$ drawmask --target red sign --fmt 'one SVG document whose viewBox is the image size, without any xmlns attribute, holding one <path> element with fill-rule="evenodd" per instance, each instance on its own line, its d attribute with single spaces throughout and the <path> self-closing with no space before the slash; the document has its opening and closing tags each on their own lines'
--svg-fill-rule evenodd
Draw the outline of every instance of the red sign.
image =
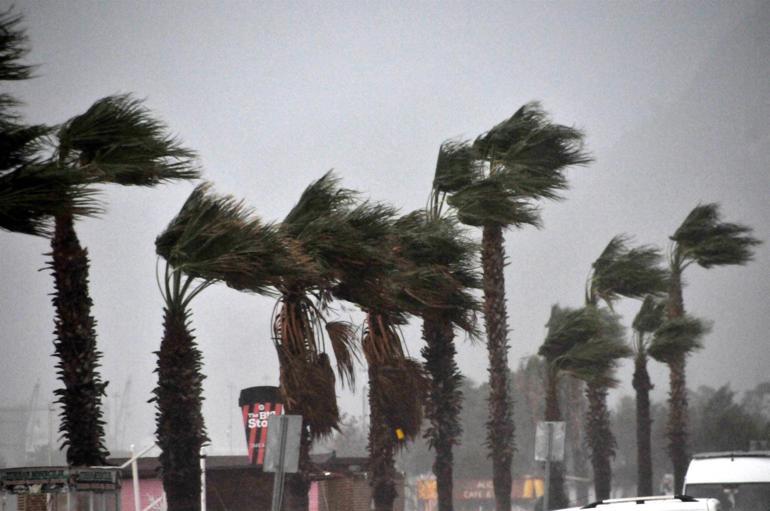
<svg viewBox="0 0 770 511">
<path fill-rule="evenodd" d="M 247 445 L 247 450 L 250 463 L 261 467 L 264 463 L 265 447 L 267 432 L 267 420 L 270 415 L 278 415 L 283 414 L 283 407 L 277 387 L 252 387 L 241 390 L 239 401 L 243 416 L 243 421 Z"/>
</svg>

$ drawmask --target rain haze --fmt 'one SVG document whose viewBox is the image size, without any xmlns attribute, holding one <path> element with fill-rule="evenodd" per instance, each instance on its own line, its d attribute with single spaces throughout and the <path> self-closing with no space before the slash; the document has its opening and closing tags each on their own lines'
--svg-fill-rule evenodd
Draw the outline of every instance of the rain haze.
<svg viewBox="0 0 770 511">
<path fill-rule="evenodd" d="M 668 248 L 668 238 L 697 203 L 719 202 L 726 220 L 748 224 L 765 243 L 756 249 L 755 261 L 744 267 L 687 270 L 686 310 L 714 322 L 703 349 L 689 359 L 688 385 L 730 386 L 740 392 L 770 378 L 770 244 L 770 2 L 363 2 L 35 2 L 18 4 L 33 49 L 25 60 L 38 65 L 36 78 L 13 86 L 28 122 L 55 124 L 86 110 L 95 100 L 118 92 L 134 92 L 189 147 L 198 152 L 204 176 L 220 192 L 241 198 L 265 220 L 282 220 L 307 185 L 333 167 L 345 186 L 408 212 L 426 205 L 439 146 L 446 138 L 475 137 L 532 100 L 539 100 L 555 121 L 583 129 L 595 163 L 569 171 L 570 188 L 561 202 L 542 204 L 544 229 L 510 230 L 506 236 L 506 277 L 512 368 L 540 347 L 552 303 L 580 306 L 590 265 L 614 234 L 627 233 L 640 242 Z M 79 235 L 91 258 L 90 280 L 104 379 L 110 382 L 104 404 L 109 448 L 143 447 L 153 441 L 154 409 L 149 400 L 162 330 L 163 303 L 156 284 L 155 238 L 180 209 L 195 183 L 177 183 L 150 189 L 103 187 L 105 215 L 77 223 Z M 204 359 L 205 417 L 213 453 L 245 453 L 237 396 L 241 387 L 278 384 L 277 358 L 270 338 L 272 299 L 240 293 L 219 284 L 194 300 L 192 322 Z M 0 398 L 3 406 L 47 406 L 57 385 L 53 356 L 52 280 L 46 268 L 48 245 L 44 239 L 2 232 L 0 315 L 3 347 Z M 487 355 L 483 344 L 460 343 L 458 360 L 463 374 L 476 381 L 486 380 Z M 339 390 L 342 407 L 351 415 L 361 414 L 363 369 L 356 394 Z M 665 399 L 667 369 L 653 362 L 654 399 Z M 631 363 L 624 364 L 612 400 L 630 392 Z M 412 356 L 420 356 L 419 323 L 405 329 Z M 626 299 L 618 308 L 628 326 L 640 304 Z M 337 308 L 343 319 L 355 314 L 352 309 Z"/>
</svg>

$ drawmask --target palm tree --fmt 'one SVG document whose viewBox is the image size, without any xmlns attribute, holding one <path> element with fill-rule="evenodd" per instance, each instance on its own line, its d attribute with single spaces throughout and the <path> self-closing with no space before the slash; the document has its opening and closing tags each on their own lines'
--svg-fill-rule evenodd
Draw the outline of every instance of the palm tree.
<svg viewBox="0 0 770 511">
<path fill-rule="evenodd" d="M 105 463 L 108 452 L 104 446 L 101 401 L 106 385 L 97 371 L 101 354 L 97 349 L 88 285 L 89 262 L 87 252 L 80 244 L 74 227 L 75 211 L 67 209 L 55 215 L 55 227 L 51 243 L 52 260 L 49 265 L 55 280 L 54 304 L 56 312 L 56 339 L 54 343 L 58 374 L 65 387 L 55 391 L 62 408 L 60 430 L 67 446 L 67 463 L 74 465 L 97 465 Z M 71 119 L 58 129 L 53 163 L 57 173 L 65 176 L 70 172 L 84 176 L 88 183 L 115 183 L 123 185 L 153 186 L 171 180 L 196 178 L 199 174 L 192 164 L 193 153 L 167 134 L 165 126 L 150 115 L 140 102 L 127 95 L 107 97 L 96 102 L 84 113 Z"/>
<path fill-rule="evenodd" d="M 333 296 L 332 292 L 343 282 L 356 279 L 361 285 L 367 284 L 381 265 L 386 253 L 382 248 L 382 240 L 387 234 L 394 210 L 381 204 L 359 203 L 354 192 L 340 187 L 338 178 L 330 172 L 308 186 L 297 203 L 278 228 L 287 244 L 295 265 L 283 272 L 275 286 L 279 294 L 273 321 L 273 338 L 281 368 L 281 390 L 288 413 L 300 413 L 304 419 L 300 456 L 300 472 L 289 478 L 289 497 L 299 506 L 306 507 L 310 465 L 309 452 L 313 440 L 329 434 L 338 426 L 340 418 L 336 403 L 335 378 L 326 347 L 327 337 L 336 361 L 337 373 L 344 384 L 353 385 L 355 350 L 355 331 L 350 323 L 326 319 Z"/>
<path fill-rule="evenodd" d="M 668 365 L 670 370 L 669 419 L 667 429 L 669 453 L 674 469 L 674 486 L 677 491 L 683 487 L 685 473 L 689 460 L 687 437 L 686 357 L 700 347 L 699 338 L 705 331 L 704 325 L 697 320 L 685 314 L 682 291 L 683 285 L 682 277 L 684 270 L 694 263 L 708 270 L 714 266 L 743 265 L 753 259 L 753 247 L 761 243 L 751 235 L 752 229 L 746 226 L 722 221 L 718 203 L 696 205 L 671 238 L 672 243 L 669 256 L 670 280 L 665 323 L 657 333 L 650 349 L 651 356 Z"/>
<path fill-rule="evenodd" d="M 632 347 L 634 352 L 634 370 L 632 382 L 636 394 L 637 448 L 637 495 L 653 495 L 653 488 L 651 433 L 652 424 L 649 394 L 653 387 L 647 368 L 649 343 L 652 335 L 662 324 L 665 306 L 665 301 L 659 300 L 649 294 L 644 300 L 638 313 L 632 323 L 634 334 Z"/>
<path fill-rule="evenodd" d="M 158 356 L 158 381 L 152 400 L 156 406 L 156 438 L 161 450 L 160 460 L 169 510 L 199 509 L 200 504 L 200 449 L 207 440 L 202 411 L 202 356 L 192 335 L 190 302 L 207 287 L 219 282 L 267 288 L 280 270 L 282 246 L 276 227 L 264 225 L 241 203 L 231 198 L 214 195 L 209 184 L 202 184 L 193 191 L 178 214 L 156 241 L 157 254 L 166 260 L 165 274 L 160 287 L 164 302 L 164 332 Z"/>
<path fill-rule="evenodd" d="M 475 313 L 480 307 L 470 291 L 480 287 L 480 279 L 476 269 L 476 244 L 464 236 L 455 219 L 444 215 L 436 208 L 430 208 L 426 211 L 416 211 L 399 219 L 394 226 L 398 234 L 397 251 L 401 259 L 400 269 L 395 278 L 403 308 L 423 319 L 422 335 L 426 344 L 422 350 L 425 368 L 430 377 L 430 385 L 425 404 L 425 412 L 430 424 L 425 434 L 431 448 L 435 450 L 433 470 L 436 477 L 439 511 L 451 511 L 453 483 L 453 446 L 458 444 L 462 430 L 459 418 L 462 406 L 462 377 L 455 361 L 454 328 L 459 328 L 473 336 L 477 335 L 475 327 Z"/>
<path fill-rule="evenodd" d="M 470 142 L 448 142 L 443 145 L 447 163 L 438 166 L 433 188 L 448 194 L 447 203 L 456 208 L 459 221 L 483 229 L 481 255 L 483 275 L 484 311 L 489 359 L 489 379 L 490 389 L 487 445 L 493 462 L 493 481 L 497 511 L 509 511 L 511 505 L 512 463 L 514 448 L 514 430 L 508 371 L 508 334 L 504 279 L 505 253 L 503 243 L 503 229 L 528 225 L 540 226 L 540 215 L 534 204 L 537 199 L 557 199 L 560 191 L 567 188 L 565 171 L 568 166 L 587 164 L 591 160 L 582 147 L 583 135 L 576 129 L 552 123 L 537 102 L 523 105 L 513 116 Z"/>
<path fill-rule="evenodd" d="M 659 294 L 665 291 L 667 283 L 667 272 L 658 266 L 661 258 L 658 249 L 649 246 L 629 247 L 631 239 L 624 235 L 618 235 L 611 240 L 594 263 L 586 287 L 586 307 L 597 308 L 601 299 L 612 312 L 614 302 L 621 297 L 640 298 L 650 294 Z M 609 415 L 606 398 L 612 378 L 606 377 L 593 377 L 586 380 L 589 405 L 589 417 L 587 423 L 587 431 L 594 474 L 595 491 L 598 499 L 609 499 L 611 487 L 611 458 L 614 457 L 616 443 L 610 428 Z M 596 369 L 613 370 L 613 364 L 608 365 L 600 361 Z M 630 356 L 630 349 L 616 351 L 618 356 Z"/>
<path fill-rule="evenodd" d="M 600 318 L 595 308 L 586 307 L 578 309 L 563 308 L 553 304 L 550 317 L 547 323 L 547 335 L 538 352 L 546 361 L 545 382 L 545 406 L 544 421 L 562 421 L 562 415 L 559 403 L 559 384 L 561 376 L 568 375 L 583 380 L 590 380 L 594 374 L 590 356 L 595 346 L 589 342 L 600 338 L 601 326 Z M 564 487 L 564 465 L 555 461 L 551 466 L 549 485 L 549 503 L 555 508 L 567 507 L 568 503 Z"/>
</svg>

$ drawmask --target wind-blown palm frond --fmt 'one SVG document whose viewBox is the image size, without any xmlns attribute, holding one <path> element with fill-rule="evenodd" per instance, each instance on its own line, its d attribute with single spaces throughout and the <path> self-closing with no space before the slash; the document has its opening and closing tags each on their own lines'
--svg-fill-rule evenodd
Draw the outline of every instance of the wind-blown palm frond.
<svg viewBox="0 0 770 511">
<path fill-rule="evenodd" d="M 663 323 L 665 316 L 665 308 L 666 304 L 664 300 L 659 299 L 649 294 L 644 300 L 639 311 L 633 320 L 632 327 L 636 332 L 646 335 L 655 332 Z"/>
<path fill-rule="evenodd" d="M 610 307 L 619 297 L 640 298 L 650 294 L 659 295 L 665 293 L 668 285 L 667 271 L 659 266 L 661 260 L 661 256 L 657 248 L 649 246 L 629 247 L 630 237 L 623 235 L 618 235 L 611 240 L 597 260 L 592 265 L 592 272 L 588 287 L 588 299 L 590 303 L 595 303 L 597 299 L 603 299 Z"/>
<path fill-rule="evenodd" d="M 392 275 L 392 281 L 400 306 L 413 314 L 423 316 L 440 315 L 473 335 L 477 334 L 475 327 L 475 314 L 481 307 L 471 290 L 481 288 L 477 257 L 478 246 L 461 231 L 456 221 L 450 217 L 431 218 L 422 209 L 399 218 L 394 225 L 394 247 L 398 268 Z"/>
<path fill-rule="evenodd" d="M 192 192 L 178 214 L 156 240 L 156 252 L 175 268 L 194 278 L 215 281 L 224 281 L 230 286 L 255 292 L 268 293 L 285 261 L 286 254 L 277 229 L 274 225 L 264 224 L 242 203 L 228 196 L 220 196 L 211 192 L 211 184 L 205 183 L 200 185 Z"/>
<path fill-rule="evenodd" d="M 13 12 L 13 8 L 9 8 L 0 14 L 0 81 L 11 81 L 29 79 L 34 66 L 24 65 L 20 61 L 29 53 L 28 39 L 24 30 L 20 28 L 22 16 Z"/>
<path fill-rule="evenodd" d="M 106 97 L 96 102 L 84 113 L 71 119 L 61 127 L 58 134 L 59 141 L 58 148 L 59 160 L 66 168 L 80 167 L 87 170 L 92 181 L 127 185 L 153 186 L 173 179 L 196 179 L 200 174 L 193 163 L 194 152 L 184 147 L 174 138 L 168 134 L 165 125 L 153 117 L 140 101 L 127 94 Z"/>
<path fill-rule="evenodd" d="M 540 210 L 528 201 L 526 197 L 510 192 L 499 178 L 492 176 L 484 180 L 471 184 L 456 192 L 447 199 L 447 203 L 456 209 L 458 219 L 465 224 L 478 227 L 486 225 L 513 226 L 518 228 L 527 225 L 541 227 Z"/>
<path fill-rule="evenodd" d="M 601 320 L 594 307 L 585 307 L 577 309 L 563 308 L 554 304 L 551 309 L 551 315 L 546 325 L 548 329 L 545 341 L 539 349 L 538 354 L 551 363 L 568 367 L 569 363 L 568 354 L 571 349 L 580 344 L 586 343 L 592 338 L 598 335 L 601 330 Z"/>
<path fill-rule="evenodd" d="M 499 173 L 506 184 L 506 188 L 521 196 L 540 198 L 555 199 L 559 197 L 558 192 L 567 188 L 567 181 L 561 170 L 569 166 L 588 164 L 592 159 L 583 150 L 583 134 L 579 130 L 565 126 L 552 123 L 538 102 L 531 102 L 524 105 L 508 119 L 500 123 L 474 141 L 473 147 L 481 159 L 491 162 L 490 174 Z"/>
<path fill-rule="evenodd" d="M 752 229 L 745 225 L 722 222 L 718 204 L 712 203 L 697 206 L 693 209 L 671 238 L 677 245 L 677 249 L 685 261 L 693 261 L 705 268 L 723 265 L 742 265 L 750 261 L 753 257 L 752 247 L 758 245 L 762 242 L 751 236 Z"/>
<path fill-rule="evenodd" d="M 321 215 L 329 216 L 335 213 L 340 213 L 351 206 L 355 197 L 355 192 L 339 187 L 340 179 L 330 170 L 323 176 L 309 185 L 304 191 L 296 204 L 284 219 L 283 224 L 291 236 L 300 238 L 304 229 Z"/>
<path fill-rule="evenodd" d="M 480 180 L 484 177 L 484 167 L 479 161 L 470 142 L 459 140 L 451 140 L 443 142 L 439 150 L 434 177 L 433 190 L 443 193 L 453 193 Z"/>
<path fill-rule="evenodd" d="M 667 320 L 656 330 L 648 350 L 650 356 L 661 362 L 666 363 L 702 348 L 701 338 L 710 331 L 710 325 L 702 320 L 688 315 Z"/>
</svg>

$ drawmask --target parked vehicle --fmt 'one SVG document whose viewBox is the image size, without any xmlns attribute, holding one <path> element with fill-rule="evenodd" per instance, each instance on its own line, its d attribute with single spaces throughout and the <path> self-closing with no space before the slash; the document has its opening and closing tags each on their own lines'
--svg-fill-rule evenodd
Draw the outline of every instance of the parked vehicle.
<svg viewBox="0 0 770 511">
<path fill-rule="evenodd" d="M 722 511 L 770 511 L 770 451 L 753 452 L 726 452 L 697 454 L 692 458 L 685 477 L 684 493 L 694 497 L 708 497 L 718 499 L 722 506 Z"/>
<path fill-rule="evenodd" d="M 587 509 L 595 509 L 599 511 L 723 511 L 718 501 L 710 498 L 702 499 L 698 499 L 688 496 L 683 495 L 681 496 L 665 496 L 639 497 L 616 499 L 610 499 L 593 503 L 582 507 L 578 507 L 562 510 L 560 511 L 575 511 Z"/>
</svg>

